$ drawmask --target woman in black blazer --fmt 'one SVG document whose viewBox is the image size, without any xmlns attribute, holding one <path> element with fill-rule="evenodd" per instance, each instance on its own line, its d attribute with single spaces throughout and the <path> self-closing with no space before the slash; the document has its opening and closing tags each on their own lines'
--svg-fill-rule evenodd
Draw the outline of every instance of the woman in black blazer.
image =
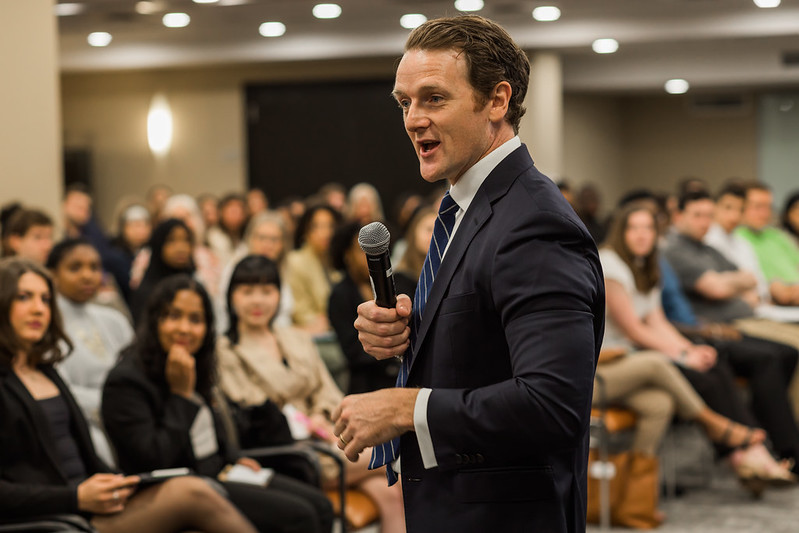
<svg viewBox="0 0 799 533">
<path fill-rule="evenodd" d="M 260 471 L 260 466 L 254 459 L 239 456 L 237 447 L 227 438 L 228 428 L 217 410 L 226 408 L 215 391 L 216 372 L 214 321 L 210 299 L 201 285 L 187 275 L 176 275 L 159 282 L 146 305 L 134 344 L 123 351 L 121 361 L 109 374 L 103 391 L 102 414 L 107 432 L 117 452 L 120 466 L 127 472 L 179 467 L 188 467 L 205 476 L 219 477 L 228 465 L 238 464 Z M 328 533 L 332 528 L 333 516 L 332 507 L 321 491 L 307 484 L 276 474 L 266 487 L 227 482 L 223 483 L 231 500 L 261 531 L 277 532 Z"/>
<path fill-rule="evenodd" d="M 86 423 L 73 397 L 52 366 L 66 356 L 59 347 L 61 341 L 69 342 L 61 326 L 61 319 L 55 303 L 53 284 L 42 268 L 29 261 L 14 258 L 0 261 L 0 451 L 0 518 L 16 520 L 34 519 L 43 515 L 64 513 L 84 515 L 98 531 L 121 533 L 130 531 L 171 532 L 190 530 L 218 533 L 231 531 L 254 532 L 253 528 L 238 511 L 201 479 L 187 476 L 173 479 L 149 488 L 139 487 L 140 477 L 114 474 L 96 457 Z"/>
</svg>

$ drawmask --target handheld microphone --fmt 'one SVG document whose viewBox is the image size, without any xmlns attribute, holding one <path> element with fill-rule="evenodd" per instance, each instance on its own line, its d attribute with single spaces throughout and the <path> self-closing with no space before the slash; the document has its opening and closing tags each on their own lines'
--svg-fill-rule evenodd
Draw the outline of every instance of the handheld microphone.
<svg viewBox="0 0 799 533">
<path fill-rule="evenodd" d="M 389 251 L 390 234 L 385 225 L 380 222 L 373 222 L 361 228 L 358 238 L 359 245 L 366 255 L 371 283 L 377 306 L 387 308 L 393 308 L 396 304 L 396 289 L 390 259 Z"/>
</svg>

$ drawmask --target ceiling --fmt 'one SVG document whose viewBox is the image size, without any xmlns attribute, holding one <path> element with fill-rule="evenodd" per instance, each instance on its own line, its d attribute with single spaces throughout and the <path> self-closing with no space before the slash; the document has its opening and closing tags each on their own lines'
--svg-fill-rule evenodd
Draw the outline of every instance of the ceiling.
<svg viewBox="0 0 799 533">
<path fill-rule="evenodd" d="M 783 0 L 780 8 L 759 9 L 749 0 L 485 0 L 485 6 L 479 13 L 503 24 L 519 44 L 529 51 L 546 50 L 562 54 L 565 90 L 585 92 L 639 92 L 662 91 L 663 83 L 669 78 L 686 78 L 694 91 L 799 88 L 799 0 Z M 451 0 L 336 0 L 344 12 L 337 20 L 317 20 L 310 14 L 315 0 L 221 0 L 216 4 L 196 4 L 189 0 L 158 0 L 165 10 L 145 16 L 135 11 L 136 0 L 69 0 L 86 4 L 82 14 L 59 18 L 61 67 L 64 72 L 195 66 L 216 64 L 400 55 L 407 32 L 397 22 L 404 13 L 421 13 L 429 17 L 458 14 Z M 531 15 L 533 7 L 556 4 L 563 13 L 558 22 L 536 22 Z M 165 28 L 160 21 L 164 12 L 183 11 L 191 16 L 191 24 L 184 28 Z M 616 54 L 598 55 L 590 49 L 594 38 L 614 37 L 621 46 Z M 282 21 L 288 29 L 280 38 L 262 38 L 258 32 L 259 24 L 268 21 Z M 88 33 L 105 30 L 114 36 L 107 48 L 92 48 L 86 43 Z M 793 53 L 794 66 L 783 64 L 784 56 Z"/>
</svg>

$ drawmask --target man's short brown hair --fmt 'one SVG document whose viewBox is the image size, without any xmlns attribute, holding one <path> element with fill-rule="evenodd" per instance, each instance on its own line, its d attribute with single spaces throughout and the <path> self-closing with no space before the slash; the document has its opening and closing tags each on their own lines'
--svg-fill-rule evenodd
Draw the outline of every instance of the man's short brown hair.
<svg viewBox="0 0 799 533">
<path fill-rule="evenodd" d="M 520 121 L 526 110 L 523 104 L 529 83 L 530 63 L 525 52 L 518 47 L 507 32 L 499 25 L 483 17 L 474 15 L 466 15 L 456 17 L 435 19 L 426 22 L 412 31 L 405 45 L 405 50 L 438 50 L 455 49 L 463 52 L 467 64 L 469 81 L 479 97 L 478 105 L 484 106 L 497 84 L 505 80 L 510 84 L 512 92 L 507 113 L 505 118 L 512 125 L 514 132 L 518 133 Z"/>
<path fill-rule="evenodd" d="M 12 215 L 8 222 L 8 226 L 7 235 L 14 235 L 24 237 L 30 229 L 36 226 L 42 226 L 53 227 L 53 220 L 47 214 L 40 210 L 23 208 Z"/>
</svg>

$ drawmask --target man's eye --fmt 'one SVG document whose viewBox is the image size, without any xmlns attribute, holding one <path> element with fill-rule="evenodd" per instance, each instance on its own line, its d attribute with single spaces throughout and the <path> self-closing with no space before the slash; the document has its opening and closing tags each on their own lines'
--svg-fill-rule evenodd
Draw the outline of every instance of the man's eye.
<svg viewBox="0 0 799 533">
<path fill-rule="evenodd" d="M 406 109 L 410 106 L 410 101 L 408 100 L 400 100 L 399 99 L 398 104 L 401 108 Z"/>
<path fill-rule="evenodd" d="M 443 97 L 439 96 L 433 96 L 429 99 L 434 103 L 440 103 L 443 101 Z"/>
</svg>

